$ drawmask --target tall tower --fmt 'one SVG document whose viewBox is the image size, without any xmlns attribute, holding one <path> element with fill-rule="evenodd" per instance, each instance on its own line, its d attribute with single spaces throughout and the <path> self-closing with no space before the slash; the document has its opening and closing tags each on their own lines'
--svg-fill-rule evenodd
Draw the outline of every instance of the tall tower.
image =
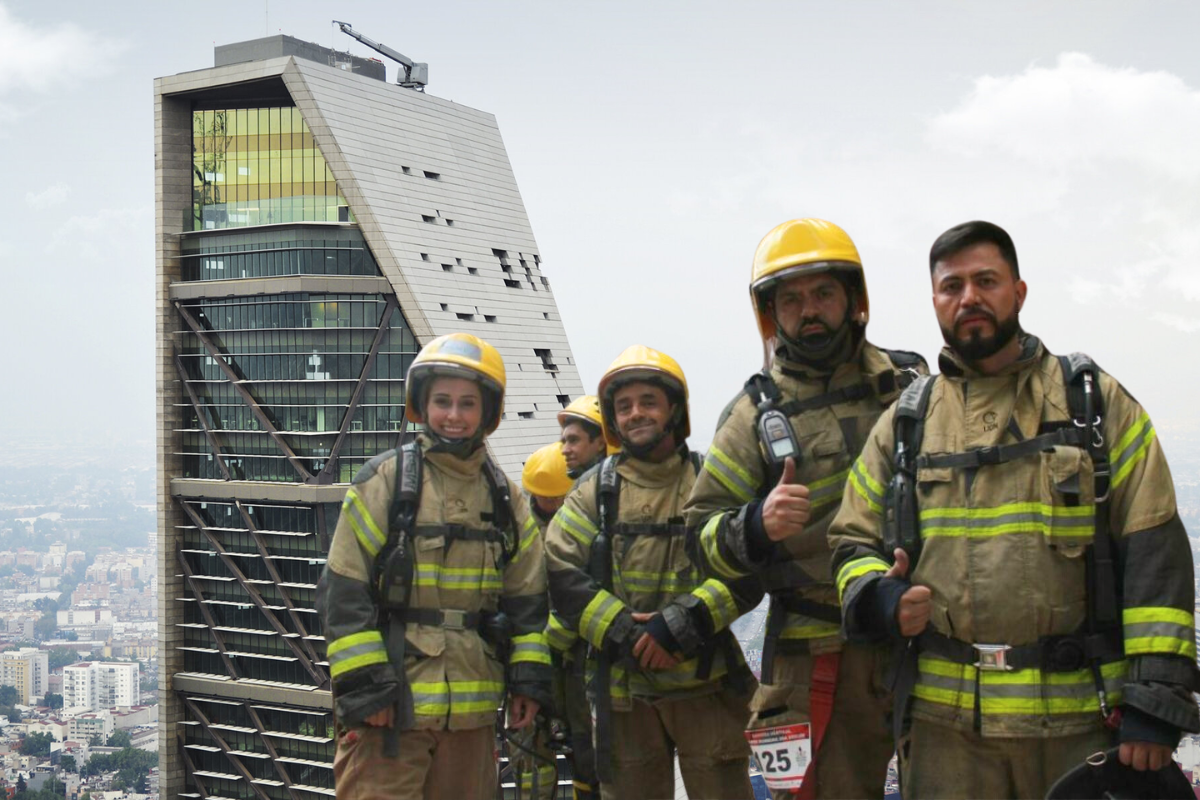
<svg viewBox="0 0 1200 800">
<path fill-rule="evenodd" d="M 508 390 L 503 423 L 489 441 L 494 457 L 513 476 L 531 451 L 557 437 L 556 411 L 584 392 L 494 116 L 384 81 L 382 65 L 285 36 L 217 48 L 216 67 L 155 80 L 160 704 L 161 791 L 164 796 L 315 800 L 333 796 L 333 735 L 328 669 L 313 596 L 347 482 L 365 460 L 396 445 L 404 416 L 405 373 L 421 344 L 440 334 L 468 330 L 497 346 L 507 366 Z"/>
</svg>

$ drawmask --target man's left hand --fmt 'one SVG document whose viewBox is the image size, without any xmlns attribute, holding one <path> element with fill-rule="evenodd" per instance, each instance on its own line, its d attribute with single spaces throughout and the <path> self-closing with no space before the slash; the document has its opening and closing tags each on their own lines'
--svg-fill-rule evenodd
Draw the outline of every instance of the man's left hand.
<svg viewBox="0 0 1200 800">
<path fill-rule="evenodd" d="M 525 727 L 533 722 L 540 708 L 538 702 L 524 695 L 512 695 L 508 711 L 508 727 L 512 730 L 518 730 Z"/>
<path fill-rule="evenodd" d="M 1135 741 L 1122 743 L 1119 748 L 1119 758 L 1122 764 L 1138 771 L 1156 771 L 1168 765 L 1172 758 L 1173 748 L 1167 745 L 1156 743 Z"/>
<path fill-rule="evenodd" d="M 655 670 L 667 669 L 678 665 L 680 660 L 663 647 L 648 633 L 643 633 L 634 645 L 632 652 L 642 669 Z M 633 612 L 633 619 L 637 622 L 645 623 L 655 616 L 655 613 Z"/>
</svg>

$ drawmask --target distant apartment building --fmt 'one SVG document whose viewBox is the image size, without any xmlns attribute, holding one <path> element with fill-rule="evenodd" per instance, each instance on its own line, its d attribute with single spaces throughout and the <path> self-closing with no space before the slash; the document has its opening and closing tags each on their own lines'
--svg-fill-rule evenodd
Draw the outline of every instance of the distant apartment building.
<svg viewBox="0 0 1200 800">
<path fill-rule="evenodd" d="M 138 704 L 139 695 L 139 664 L 135 662 L 84 662 L 63 668 L 63 689 L 64 709 L 72 713 L 87 710 L 95 711 L 119 707 L 130 707 Z"/>
<path fill-rule="evenodd" d="M 34 648 L 22 648 L 18 650 L 0 653 L 0 684 L 16 687 L 18 694 L 18 703 L 25 705 L 33 705 L 36 698 L 42 698 L 47 691 L 49 674 L 48 661 L 48 653 Z"/>
<path fill-rule="evenodd" d="M 107 709 L 78 715 L 68 720 L 68 737 L 72 740 L 83 742 L 89 742 L 93 736 L 97 736 L 102 744 L 106 742 L 115 729 L 115 722 L 112 714 Z"/>
<path fill-rule="evenodd" d="M 56 612 L 58 628 L 86 625 L 111 624 L 113 620 L 112 612 L 109 607 L 88 607 L 64 609 L 60 609 Z"/>
</svg>

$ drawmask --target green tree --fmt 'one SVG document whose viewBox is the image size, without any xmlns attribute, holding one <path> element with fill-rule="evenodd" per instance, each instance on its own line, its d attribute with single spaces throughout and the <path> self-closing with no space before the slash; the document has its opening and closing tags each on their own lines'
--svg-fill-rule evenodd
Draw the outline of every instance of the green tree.
<svg viewBox="0 0 1200 800">
<path fill-rule="evenodd" d="M 64 702 L 63 696 L 60 694 L 47 692 L 44 697 L 44 703 L 51 709 L 62 709 Z"/>
<path fill-rule="evenodd" d="M 20 752 L 23 755 L 44 757 L 49 755 L 53 736 L 48 733 L 30 733 L 21 741 Z"/>
<path fill-rule="evenodd" d="M 23 794 L 27 789 L 27 785 L 24 779 L 24 775 L 19 774 L 16 789 L 18 795 Z"/>
<path fill-rule="evenodd" d="M 100 734 L 96 733 L 90 735 L 89 740 L 89 746 L 92 747 L 103 746 L 103 740 Z M 88 763 L 91 763 L 90 759 Z"/>
<path fill-rule="evenodd" d="M 34 624 L 34 633 L 36 638 L 40 640 L 44 640 L 52 638 L 54 633 L 57 628 L 57 619 L 55 613 L 51 613 L 39 618 Z"/>
<path fill-rule="evenodd" d="M 131 737 L 127 730 L 117 730 L 113 732 L 108 739 L 107 746 L 112 747 L 127 748 L 131 747 Z"/>
<path fill-rule="evenodd" d="M 63 755 L 60 760 L 60 764 L 59 765 L 62 770 L 69 772 L 76 772 L 78 770 L 75 757 L 72 755 Z"/>
<path fill-rule="evenodd" d="M 51 649 L 48 654 L 49 668 L 53 671 L 78 662 L 79 658 L 78 653 L 73 649 L 66 647 L 57 647 Z"/>
<path fill-rule="evenodd" d="M 19 697 L 18 691 L 15 686 L 7 685 L 0 685 L 0 706 L 12 706 L 18 701 Z"/>
</svg>

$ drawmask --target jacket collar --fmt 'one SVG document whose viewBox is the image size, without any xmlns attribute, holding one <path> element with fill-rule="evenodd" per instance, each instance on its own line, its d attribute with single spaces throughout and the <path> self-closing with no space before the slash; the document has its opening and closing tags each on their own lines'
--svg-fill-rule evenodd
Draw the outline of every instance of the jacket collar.
<svg viewBox="0 0 1200 800">
<path fill-rule="evenodd" d="M 675 484 L 683 468 L 688 464 L 686 446 L 678 450 L 663 462 L 655 463 L 633 457 L 626 452 L 617 456 L 620 460 L 617 466 L 618 472 L 622 477 L 631 481 L 640 486 L 653 489 L 664 488 Z"/>
<path fill-rule="evenodd" d="M 995 375 L 984 375 L 972 367 L 960 357 L 958 353 L 948 346 L 944 346 L 939 355 L 939 369 L 947 377 L 953 379 L 976 379 L 986 377 L 996 377 L 1017 374 L 1030 368 L 1039 362 L 1044 354 L 1044 347 L 1036 336 L 1020 333 L 1021 350 L 1017 359 Z"/>
<path fill-rule="evenodd" d="M 430 438 L 422 433 L 417 436 L 424 459 L 442 472 L 461 479 L 470 479 L 480 474 L 484 461 L 487 456 L 486 447 L 481 444 L 477 449 L 464 459 L 445 452 L 429 452 L 434 443 Z"/>
</svg>

